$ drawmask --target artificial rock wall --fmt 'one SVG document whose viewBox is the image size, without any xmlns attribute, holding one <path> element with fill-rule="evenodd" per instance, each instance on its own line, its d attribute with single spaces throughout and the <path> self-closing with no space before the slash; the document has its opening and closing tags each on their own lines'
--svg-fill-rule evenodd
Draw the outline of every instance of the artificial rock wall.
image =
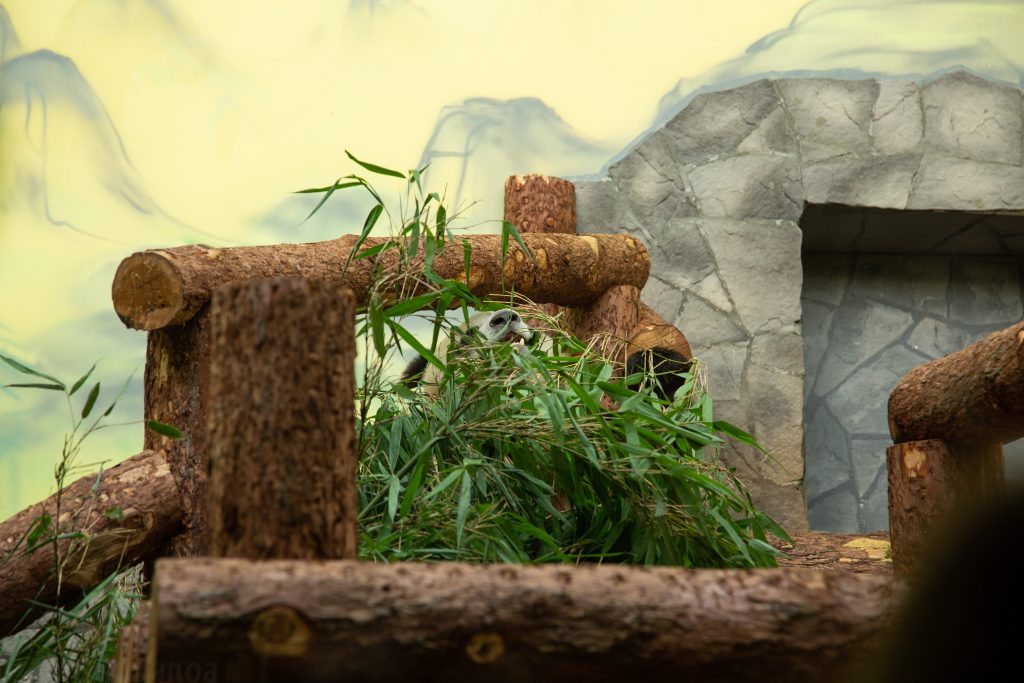
<svg viewBox="0 0 1024 683">
<path fill-rule="evenodd" d="M 810 414 L 829 396 L 813 393 L 823 357 L 850 358 L 840 383 L 866 413 L 872 430 L 883 423 L 889 381 L 862 379 L 879 352 L 861 358 L 833 328 L 810 304 L 811 292 L 827 290 L 830 258 L 848 253 L 847 270 L 856 289 L 856 273 L 870 265 L 856 254 L 928 253 L 936 243 L 952 239 L 945 253 L 953 257 L 978 234 L 966 235 L 975 218 L 990 217 L 1006 234 L 988 228 L 1003 258 L 1014 264 L 1024 239 L 1011 215 L 1024 213 L 1024 167 L 1022 163 L 1022 91 L 960 72 L 929 81 L 798 79 L 761 80 L 730 90 L 703 94 L 610 167 L 604 180 L 577 182 L 579 232 L 631 232 L 644 240 L 652 256 L 652 274 L 643 299 L 687 334 L 696 355 L 708 366 L 717 415 L 751 431 L 773 458 L 744 447 L 729 446 L 722 455 L 755 491 L 755 502 L 790 529 L 806 528 L 805 447 L 811 521 L 838 532 L 885 526 L 884 477 L 878 478 L 886 435 L 869 430 L 854 449 L 848 444 L 862 425 L 850 423 L 811 432 L 805 445 L 805 391 Z M 937 321 L 966 334 L 942 336 L 951 347 L 988 325 L 988 314 L 952 296 Z M 861 214 L 878 210 L 925 212 L 941 217 L 906 230 L 907 220 L 869 221 Z M 881 346 L 902 348 L 929 310 L 907 311 L 909 323 Z M 876 278 L 876 296 L 849 299 L 853 307 L 909 285 Z M 930 241 L 945 212 L 966 213 L 966 221 Z M 911 351 L 889 366 L 895 377 L 929 356 Z M 858 314 L 843 312 L 838 319 L 856 327 Z M 976 267 L 964 264 L 958 272 L 975 272 Z M 837 218 L 857 214 L 859 222 Z"/>
</svg>

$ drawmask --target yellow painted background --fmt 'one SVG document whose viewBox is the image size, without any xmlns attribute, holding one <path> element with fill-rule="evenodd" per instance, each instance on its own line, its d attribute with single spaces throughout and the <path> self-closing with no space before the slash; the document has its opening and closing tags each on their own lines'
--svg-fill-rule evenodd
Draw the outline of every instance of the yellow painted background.
<svg viewBox="0 0 1024 683">
<path fill-rule="evenodd" d="M 675 112 L 700 87 L 726 87 L 764 74 L 821 72 L 842 77 L 870 75 L 918 77 L 960 66 L 1019 85 L 1024 57 L 1023 2 L 895 2 L 887 0 L 749 0 L 613 2 L 609 0 L 307 0 L 288 2 L 217 0 L 24 0 L 1 3 L 0 128 L 0 351 L 70 381 L 98 360 L 105 401 L 135 370 L 135 376 L 113 416 L 115 423 L 140 419 L 144 334 L 123 329 L 109 305 L 109 284 L 119 259 L 140 248 L 198 242 L 219 245 L 316 240 L 359 228 L 359 203 L 333 202 L 320 218 L 298 225 L 310 203 L 289 193 L 353 171 L 343 151 L 401 170 L 430 159 L 429 184 L 453 200 L 478 201 L 465 214 L 468 224 L 500 217 L 501 180 L 510 173 L 593 174 L 640 134 Z M 52 471 L 70 417 L 58 393 L 0 390 L 0 520 L 52 491 Z M 81 462 L 117 461 L 141 449 L 140 424 L 100 431 L 88 441 Z M 25 380 L 0 366 L 0 384 Z"/>
</svg>

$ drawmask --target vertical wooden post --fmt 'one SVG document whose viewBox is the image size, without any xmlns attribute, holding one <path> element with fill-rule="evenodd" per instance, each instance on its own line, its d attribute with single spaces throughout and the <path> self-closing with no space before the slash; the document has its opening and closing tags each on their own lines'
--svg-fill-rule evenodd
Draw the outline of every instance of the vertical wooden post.
<svg viewBox="0 0 1024 683">
<path fill-rule="evenodd" d="M 955 513 L 964 513 L 968 507 L 996 494 L 1003 489 L 1003 464 L 1002 447 L 998 444 L 959 445 L 936 439 L 897 443 L 887 449 L 889 512 L 890 535 L 895 573 L 901 576 L 915 575 L 922 570 L 935 536 L 933 530 L 941 527 Z"/>
<path fill-rule="evenodd" d="M 313 559 L 355 559 L 357 555 L 356 517 L 357 513 L 354 415 L 355 357 L 354 329 L 355 296 L 338 284 L 311 281 L 301 278 L 274 278 L 232 283 L 216 289 L 211 305 L 211 351 L 208 422 L 210 529 L 210 555 L 226 557 Z"/>
<path fill-rule="evenodd" d="M 513 224 L 523 233 L 554 233 L 577 234 L 575 184 L 560 178 L 535 174 L 510 176 L 506 179 L 504 195 L 504 220 Z M 588 341 L 597 334 L 605 333 L 619 339 L 626 339 L 639 319 L 640 303 L 639 289 L 631 286 L 617 286 L 609 289 L 597 299 L 587 305 L 566 310 L 562 319 L 564 325 L 583 341 Z M 542 304 L 542 308 L 550 315 L 557 315 L 563 308 L 552 304 Z M 596 351 L 610 356 L 615 351 L 613 343 L 605 343 Z"/>
<path fill-rule="evenodd" d="M 510 176 L 506 179 L 504 191 L 504 220 L 514 225 L 522 233 L 551 233 L 576 234 L 576 204 L 575 187 L 572 182 L 557 177 L 534 174 Z"/>
<path fill-rule="evenodd" d="M 182 432 L 182 439 L 170 439 L 147 428 L 144 441 L 146 449 L 162 450 L 181 493 L 185 510 L 183 517 L 185 530 L 171 541 L 165 554 L 176 556 L 204 555 L 206 551 L 206 480 L 207 474 L 206 431 L 209 366 L 209 305 L 183 325 L 153 331 L 148 334 L 145 374 L 144 418 L 173 426 Z"/>
<path fill-rule="evenodd" d="M 504 220 L 513 225 L 523 234 L 540 233 L 577 234 L 575 185 L 563 178 L 534 174 L 507 176 L 504 189 Z M 539 305 L 548 315 L 556 316 L 563 308 L 555 304 L 543 303 Z"/>
</svg>

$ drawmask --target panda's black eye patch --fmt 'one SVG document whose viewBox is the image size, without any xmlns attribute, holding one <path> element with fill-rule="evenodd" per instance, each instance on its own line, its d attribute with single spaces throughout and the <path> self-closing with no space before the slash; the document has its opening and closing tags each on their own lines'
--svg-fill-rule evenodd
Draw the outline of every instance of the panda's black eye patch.
<svg viewBox="0 0 1024 683">
<path fill-rule="evenodd" d="M 520 318 L 516 312 L 510 309 L 503 309 L 492 314 L 489 321 L 490 327 L 497 329 L 507 325 L 519 322 Z"/>
</svg>

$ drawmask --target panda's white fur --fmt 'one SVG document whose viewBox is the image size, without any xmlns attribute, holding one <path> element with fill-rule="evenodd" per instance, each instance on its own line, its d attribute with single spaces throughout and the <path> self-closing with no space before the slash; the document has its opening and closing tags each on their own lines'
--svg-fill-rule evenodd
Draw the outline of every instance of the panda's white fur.
<svg viewBox="0 0 1024 683">
<path fill-rule="evenodd" d="M 435 354 L 443 363 L 448 363 L 449 352 L 459 347 L 483 343 L 531 344 L 534 340 L 534 332 L 514 309 L 507 308 L 496 311 L 475 313 L 465 324 L 451 330 L 448 336 L 439 341 Z M 692 359 L 673 350 L 661 347 L 642 348 L 630 354 L 626 362 L 626 375 L 631 376 L 647 371 L 653 379 L 655 392 L 664 400 L 671 400 L 675 393 L 685 382 L 686 374 L 691 368 Z M 411 387 L 421 385 L 425 396 L 436 396 L 443 376 L 442 370 L 430 363 L 421 355 L 417 355 L 408 365 L 402 375 L 401 382 Z"/>
<path fill-rule="evenodd" d="M 435 356 L 446 364 L 449 359 L 449 353 L 459 347 L 483 343 L 490 344 L 505 343 L 522 345 L 531 342 L 534 333 L 517 312 L 509 308 L 491 312 L 478 312 L 470 317 L 469 321 L 450 331 L 448 336 L 440 340 L 435 351 Z M 421 385 L 425 396 L 435 396 L 443 376 L 442 370 L 429 362 L 421 355 L 417 355 L 408 365 L 402 375 L 401 381 L 408 386 Z"/>
</svg>

